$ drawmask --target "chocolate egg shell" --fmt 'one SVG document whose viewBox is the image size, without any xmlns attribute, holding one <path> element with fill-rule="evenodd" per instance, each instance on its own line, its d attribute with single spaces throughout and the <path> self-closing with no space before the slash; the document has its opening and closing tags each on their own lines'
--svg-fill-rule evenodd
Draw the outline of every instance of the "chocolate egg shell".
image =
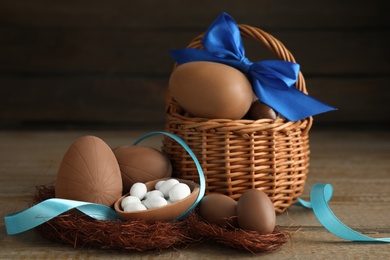
<svg viewBox="0 0 390 260">
<path fill-rule="evenodd" d="M 55 196 L 59 198 L 75 200 L 103 204 L 111 207 L 122 194 L 122 181 L 119 167 L 115 157 L 111 149 L 104 141 L 97 137 L 93 136 L 83 136 L 76 140 L 70 147 L 65 154 L 60 164 L 56 180 L 55 191 Z"/>
<path fill-rule="evenodd" d="M 199 208 L 199 215 L 205 220 L 210 223 L 216 224 L 223 227 L 237 227 L 237 223 L 236 212 L 237 201 L 236 201 L 228 196 L 221 194 L 216 193 L 212 193 L 203 197 L 200 203 Z"/>
<path fill-rule="evenodd" d="M 124 147 L 119 147 L 113 150 L 119 165 L 122 177 L 123 185 L 123 191 L 128 192 L 133 184 L 137 182 L 145 183 L 153 180 L 170 177 L 172 173 L 172 169 L 171 162 L 165 154 L 158 150 L 151 147 L 141 146 L 122 146 Z"/>
<path fill-rule="evenodd" d="M 240 71 L 230 66 L 219 63 L 211 62 L 189 62 L 179 66 L 172 72 L 169 82 L 169 89 L 172 95 L 182 108 L 194 116 L 199 117 L 208 118 L 241 119 L 248 111 L 253 99 L 253 93 L 251 85 L 246 76 Z"/>
<path fill-rule="evenodd" d="M 277 119 L 278 116 L 276 112 L 270 107 L 262 102 L 258 100 L 257 100 L 253 102 L 246 116 L 248 118 L 254 120 L 265 118 L 270 119 Z"/>
<path fill-rule="evenodd" d="M 196 201 L 199 195 L 200 189 L 199 184 L 189 180 L 177 179 L 180 183 L 185 183 L 190 187 L 191 193 L 190 195 L 183 199 L 158 208 L 149 209 L 141 211 L 131 212 L 124 212 L 121 207 L 121 203 L 123 199 L 127 197 L 130 194 L 126 194 L 120 198 L 118 200 L 114 205 L 114 208 L 120 217 L 124 220 L 144 220 L 150 223 L 154 223 L 157 221 L 170 221 L 175 219 L 180 216 L 188 210 Z M 145 183 L 148 191 L 153 190 L 156 184 L 161 179 L 158 179 Z"/>
<path fill-rule="evenodd" d="M 237 205 L 237 218 L 239 227 L 243 229 L 257 231 L 263 234 L 267 234 L 272 233 L 275 227 L 276 221 L 276 215 L 274 207 L 271 201 L 267 195 L 263 192 L 255 189 L 251 189 L 244 192 L 239 199 Z"/>
</svg>

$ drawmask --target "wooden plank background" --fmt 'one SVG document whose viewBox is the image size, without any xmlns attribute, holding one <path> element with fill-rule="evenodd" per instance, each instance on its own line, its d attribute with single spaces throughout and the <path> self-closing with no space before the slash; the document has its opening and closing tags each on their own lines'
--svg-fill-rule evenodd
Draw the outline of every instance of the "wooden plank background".
<svg viewBox="0 0 390 260">
<path fill-rule="evenodd" d="M 316 123 L 388 123 L 390 119 L 390 53 L 387 40 L 390 35 L 390 20 L 385 7 L 385 1 L 376 0 L 368 1 L 311 1 L 307 0 L 287 1 L 244 0 L 240 1 L 182 1 L 178 0 L 164 1 L 155 0 L 137 1 L 115 0 L 111 1 L 91 0 L 84 1 L 68 0 L 53 1 L 43 0 L 0 0 L 0 127 L 38 123 L 75 125 L 90 123 L 107 125 L 162 126 L 164 121 L 165 93 L 173 62 L 168 54 L 169 50 L 184 47 L 193 38 L 205 30 L 222 11 L 229 13 L 237 22 L 251 25 L 267 31 L 283 42 L 300 64 L 311 95 L 340 109 L 338 111 L 316 116 Z M 248 57 L 253 61 L 273 58 L 262 45 L 245 40 Z"/>
</svg>

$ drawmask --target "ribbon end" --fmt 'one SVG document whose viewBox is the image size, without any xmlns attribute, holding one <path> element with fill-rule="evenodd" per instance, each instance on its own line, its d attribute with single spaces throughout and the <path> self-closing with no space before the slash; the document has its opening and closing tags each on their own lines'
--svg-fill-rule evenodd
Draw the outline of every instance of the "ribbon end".
<svg viewBox="0 0 390 260">
<path fill-rule="evenodd" d="M 307 118 L 311 116 L 331 111 L 337 109 L 322 102 L 302 92 L 294 87 L 287 89 L 280 89 L 274 88 L 267 86 L 262 86 L 259 81 L 255 80 L 252 84 L 253 89 L 257 97 L 263 102 L 272 108 L 279 113 L 288 120 L 294 122 Z"/>
</svg>

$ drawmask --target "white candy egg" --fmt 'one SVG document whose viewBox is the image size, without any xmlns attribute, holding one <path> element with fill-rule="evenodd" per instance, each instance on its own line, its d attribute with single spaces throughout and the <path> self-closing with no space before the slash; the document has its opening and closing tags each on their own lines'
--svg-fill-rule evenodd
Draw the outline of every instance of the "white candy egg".
<svg viewBox="0 0 390 260">
<path fill-rule="evenodd" d="M 155 189 L 158 190 L 159 190 L 161 186 L 165 181 L 166 180 L 162 180 L 158 181 L 155 185 Z"/>
<path fill-rule="evenodd" d="M 143 203 L 146 203 L 148 209 L 151 209 L 160 207 L 164 206 L 168 204 L 166 200 L 164 198 L 157 196 L 153 197 L 152 197 L 144 201 L 146 202 Z"/>
<path fill-rule="evenodd" d="M 175 179 L 170 179 L 168 180 L 167 180 L 163 183 L 162 183 L 159 189 L 164 195 L 165 198 L 168 198 L 169 196 L 169 191 L 174 185 L 179 183 L 179 181 Z"/>
<path fill-rule="evenodd" d="M 127 204 L 132 203 L 141 203 L 140 199 L 138 197 L 132 196 L 128 196 L 126 197 L 122 200 L 121 205 L 122 209 L 124 209 L 125 208 Z"/>
<path fill-rule="evenodd" d="M 142 203 L 130 203 L 128 204 L 127 204 L 123 210 L 125 212 L 132 212 L 144 210 L 148 210 L 147 209 Z"/>
<path fill-rule="evenodd" d="M 150 207 L 149 202 L 151 201 L 146 199 L 144 200 L 142 200 L 141 202 L 148 210 Z"/>
<path fill-rule="evenodd" d="M 187 184 L 178 182 L 180 181 L 172 178 L 172 179 L 158 181 L 155 185 L 155 190 L 147 191 L 147 188 L 145 184 L 140 182 L 134 183 L 130 189 L 129 196 L 125 197 L 121 202 L 121 206 L 124 212 L 133 212 L 143 210 L 158 208 L 175 202 L 185 198 L 191 194 L 190 188 Z"/>
<path fill-rule="evenodd" d="M 133 184 L 130 190 L 130 195 L 133 196 L 138 197 L 141 201 L 144 198 L 147 192 L 147 188 L 145 184 L 140 182 L 138 182 Z"/>
<path fill-rule="evenodd" d="M 173 202 L 180 200 L 185 198 L 191 194 L 191 191 L 188 185 L 184 183 L 176 183 L 169 191 L 169 199 Z"/>
<path fill-rule="evenodd" d="M 147 191 L 145 198 L 148 199 L 155 196 L 164 197 L 164 195 L 161 191 L 157 190 L 153 190 L 148 192 Z"/>
</svg>

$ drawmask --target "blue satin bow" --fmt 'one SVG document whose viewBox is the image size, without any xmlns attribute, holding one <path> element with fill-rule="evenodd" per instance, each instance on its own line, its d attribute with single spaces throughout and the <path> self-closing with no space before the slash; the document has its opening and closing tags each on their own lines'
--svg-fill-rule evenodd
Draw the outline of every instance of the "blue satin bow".
<svg viewBox="0 0 390 260">
<path fill-rule="evenodd" d="M 204 50 L 195 48 L 186 48 L 169 51 L 171 55 L 179 65 L 184 63 L 196 61 L 206 61 L 222 63 L 233 67 L 243 72 L 251 82 L 253 90 L 259 100 L 271 107 L 290 121 L 295 121 L 306 118 L 313 115 L 336 109 L 305 94 L 293 86 L 298 78 L 300 68 L 299 64 L 280 60 L 267 60 L 253 63 L 245 57 L 245 52 L 240 32 L 238 26 L 231 16 L 223 12 L 208 29 L 201 40 Z"/>
</svg>

